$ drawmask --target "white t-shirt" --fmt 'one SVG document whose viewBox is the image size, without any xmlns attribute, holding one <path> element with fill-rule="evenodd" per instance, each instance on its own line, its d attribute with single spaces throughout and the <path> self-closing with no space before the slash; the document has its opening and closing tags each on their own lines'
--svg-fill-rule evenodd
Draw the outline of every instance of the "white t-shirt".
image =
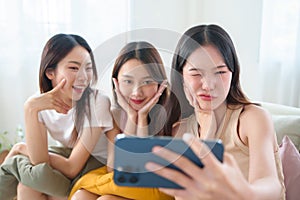
<svg viewBox="0 0 300 200">
<path fill-rule="evenodd" d="M 102 127 L 103 132 L 100 137 L 94 149 L 91 154 L 95 157 L 99 159 L 103 158 L 106 159 L 107 157 L 107 145 L 108 141 L 105 133 L 113 128 L 113 123 L 112 116 L 110 110 L 110 101 L 108 97 L 98 92 L 96 98 L 94 92 L 90 95 L 91 123 L 85 116 L 83 128 L 98 127 Z M 70 143 L 72 132 L 74 128 L 75 122 L 75 112 L 76 108 L 74 107 L 65 114 L 58 113 L 54 110 L 44 110 L 39 112 L 38 115 L 39 121 L 43 123 L 46 127 L 49 133 L 54 140 L 62 144 L 63 146 L 71 148 L 74 147 Z M 82 132 L 78 132 L 78 137 L 81 137 Z M 89 134 L 91 132 L 86 132 Z"/>
</svg>

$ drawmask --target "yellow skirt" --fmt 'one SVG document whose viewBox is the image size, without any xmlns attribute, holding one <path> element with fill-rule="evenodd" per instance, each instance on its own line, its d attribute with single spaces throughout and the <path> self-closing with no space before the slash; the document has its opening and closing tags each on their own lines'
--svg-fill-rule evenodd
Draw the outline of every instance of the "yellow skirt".
<svg viewBox="0 0 300 200">
<path fill-rule="evenodd" d="M 68 200 L 70 200 L 76 191 L 80 189 L 84 189 L 90 192 L 101 196 L 111 194 L 109 195 L 114 195 L 137 200 L 141 199 L 146 200 L 174 200 L 174 198 L 161 192 L 156 188 L 140 188 L 132 187 L 118 186 L 114 183 L 113 178 L 113 172 L 107 172 L 106 166 L 90 171 L 78 180 L 73 187 L 70 193 Z"/>
</svg>

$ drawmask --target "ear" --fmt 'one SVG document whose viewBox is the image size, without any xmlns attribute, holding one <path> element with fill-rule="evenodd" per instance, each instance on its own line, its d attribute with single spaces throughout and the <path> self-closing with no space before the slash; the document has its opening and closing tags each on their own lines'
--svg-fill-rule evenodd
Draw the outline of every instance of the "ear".
<svg viewBox="0 0 300 200">
<path fill-rule="evenodd" d="M 50 68 L 47 68 L 45 74 L 46 75 L 48 79 L 53 80 L 55 77 L 55 73 L 54 69 Z"/>
</svg>

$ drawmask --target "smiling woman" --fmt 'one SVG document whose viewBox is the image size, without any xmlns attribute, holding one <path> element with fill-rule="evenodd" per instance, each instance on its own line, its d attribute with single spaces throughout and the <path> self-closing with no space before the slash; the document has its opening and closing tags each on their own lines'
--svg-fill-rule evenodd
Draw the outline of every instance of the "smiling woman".
<svg viewBox="0 0 300 200">
<path fill-rule="evenodd" d="M 14 145 L 0 169 L 0 199 L 11 199 L 13 195 L 17 192 L 18 198 L 27 199 L 58 199 L 65 198 L 68 194 L 71 182 L 76 180 L 83 174 L 92 169 L 102 166 L 106 163 L 107 155 L 108 138 L 113 138 L 116 134 L 113 128 L 112 116 L 110 114 L 110 102 L 108 98 L 91 87 L 97 82 L 97 72 L 92 51 L 87 42 L 81 36 L 70 34 L 57 34 L 49 39 L 44 48 L 42 55 L 40 67 L 40 88 L 41 94 L 30 97 L 25 103 L 24 108 L 26 129 L 25 130 L 26 143 L 18 144 Z M 47 133 L 56 141 L 63 145 L 59 147 L 51 147 L 48 149 Z M 11 187 L 8 188 L 9 183 Z"/>
</svg>

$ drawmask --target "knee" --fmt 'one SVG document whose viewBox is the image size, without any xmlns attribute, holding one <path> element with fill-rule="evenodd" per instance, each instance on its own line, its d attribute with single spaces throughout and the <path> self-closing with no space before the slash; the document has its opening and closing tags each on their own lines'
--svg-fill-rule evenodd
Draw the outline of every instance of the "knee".
<svg viewBox="0 0 300 200">
<path fill-rule="evenodd" d="M 98 195 L 96 195 L 85 190 L 81 190 L 83 189 L 76 191 L 72 197 L 71 200 L 82 200 L 97 199 Z"/>
</svg>

